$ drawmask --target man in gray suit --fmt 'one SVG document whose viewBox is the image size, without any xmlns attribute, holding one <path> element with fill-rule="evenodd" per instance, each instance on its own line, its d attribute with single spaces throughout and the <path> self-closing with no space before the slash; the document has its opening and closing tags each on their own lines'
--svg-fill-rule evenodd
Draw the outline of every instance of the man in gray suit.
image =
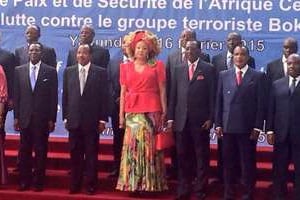
<svg viewBox="0 0 300 200">
<path fill-rule="evenodd" d="M 99 135 L 105 128 L 105 123 L 108 119 L 107 112 L 108 103 L 107 99 L 108 93 L 108 83 L 106 70 L 91 63 L 92 49 L 88 44 L 83 44 L 78 47 L 76 55 L 78 64 L 66 68 L 64 72 L 62 106 L 62 113 L 66 129 L 69 131 L 69 137 L 71 160 L 71 177 L 70 194 L 74 194 L 80 191 L 83 180 L 83 169 L 86 168 L 86 184 L 87 182 L 86 189 L 87 194 L 92 195 L 96 192 L 97 184 L 97 170 Z"/>
<path fill-rule="evenodd" d="M 57 71 L 52 67 L 43 63 L 41 60 L 42 52 L 42 45 L 39 43 L 31 43 L 28 50 L 29 58 L 29 63 L 17 67 L 15 71 L 14 82 L 14 126 L 15 130 L 20 130 L 20 134 L 21 140 L 19 157 L 20 161 L 20 183 L 19 190 L 21 191 L 28 190 L 32 183 L 35 191 L 42 191 L 44 186 L 45 171 L 47 154 L 48 139 L 49 133 L 53 131 L 55 127 L 57 108 L 58 94 Z M 34 171 L 32 175 L 32 147 L 35 154 Z"/>
<path fill-rule="evenodd" d="M 199 58 L 200 52 L 201 51 L 196 41 L 188 41 L 186 44 L 186 56 L 187 60 L 184 64 L 174 68 L 174 73 L 172 78 L 170 98 L 168 108 L 168 126 L 171 130 L 174 122 L 174 129 L 176 136 L 176 147 L 178 159 L 178 170 L 179 180 L 178 195 L 177 199 L 189 199 L 191 195 L 191 190 L 192 182 L 194 179 L 193 169 L 196 168 L 197 178 L 195 182 L 195 190 L 198 200 L 206 198 L 206 191 L 208 183 L 209 159 L 209 131 L 212 125 L 214 116 L 215 88 L 215 74 L 214 67 L 210 64 L 203 61 Z M 185 159 L 189 156 L 189 160 Z"/>
<path fill-rule="evenodd" d="M 236 46 L 233 52 L 233 57 L 234 67 L 228 70 L 221 72 L 219 76 L 216 105 L 216 114 L 215 119 L 216 133 L 219 137 L 223 137 L 223 148 L 224 174 L 224 200 L 235 199 L 235 190 L 234 192 L 236 171 L 235 169 L 236 161 L 240 162 L 242 176 L 242 183 L 244 191 L 243 198 L 245 200 L 254 200 L 253 192 L 255 184 L 255 180 L 256 162 L 255 158 L 256 150 L 256 144 L 259 134 L 262 129 L 265 113 L 265 92 L 264 88 L 265 81 L 265 77 L 264 73 L 256 71 L 248 66 L 247 62 L 249 58 L 249 52 L 247 48 L 243 46 Z"/>
<path fill-rule="evenodd" d="M 17 48 L 15 51 L 16 65 L 16 66 L 25 64 L 29 62 L 28 52 L 29 46 L 31 43 L 38 42 L 39 39 L 41 35 L 41 31 L 39 26 L 35 25 L 30 25 L 26 28 L 25 33 L 25 35 L 27 43 L 25 46 Z M 57 63 L 56 58 L 56 54 L 54 49 L 45 45 L 43 45 L 43 49 L 41 57 L 41 61 L 46 64 L 55 68 L 56 68 Z"/>
</svg>

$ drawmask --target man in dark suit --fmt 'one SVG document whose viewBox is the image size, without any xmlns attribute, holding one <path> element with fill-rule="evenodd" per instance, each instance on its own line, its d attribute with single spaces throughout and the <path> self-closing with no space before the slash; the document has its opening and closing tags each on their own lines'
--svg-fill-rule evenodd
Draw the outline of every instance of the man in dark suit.
<svg viewBox="0 0 300 200">
<path fill-rule="evenodd" d="M 221 52 L 221 53 L 214 56 L 213 56 L 212 60 L 212 64 L 215 66 L 217 75 L 218 75 L 220 71 L 226 70 L 233 66 L 233 49 L 237 46 L 242 45 L 242 37 L 239 33 L 235 32 L 232 32 L 228 34 L 226 41 L 227 51 Z M 252 68 L 255 68 L 255 62 L 254 58 L 250 56 L 248 61 L 247 62 L 248 66 Z"/>
<path fill-rule="evenodd" d="M 237 159 L 240 163 L 242 175 L 243 195 L 243 200 L 254 200 L 253 193 L 255 182 L 256 161 L 255 159 L 257 139 L 263 126 L 265 106 L 265 90 L 264 92 L 265 77 L 264 73 L 256 71 L 248 66 L 247 62 L 249 58 L 249 52 L 247 48 L 242 46 L 238 46 L 234 48 L 233 55 L 233 59 L 234 67 L 228 70 L 220 72 L 218 84 L 216 107 L 216 114 L 215 119 L 216 133 L 218 137 L 223 137 L 223 148 L 224 174 L 224 199 L 235 199 L 234 192 L 236 167 L 235 163 Z"/>
<path fill-rule="evenodd" d="M 219 73 L 232 67 L 233 67 L 233 49 L 237 46 L 241 45 L 242 43 L 242 37 L 239 33 L 235 32 L 232 32 L 228 34 L 226 41 L 227 51 L 222 52 L 218 54 L 212 58 L 212 63 L 216 69 L 216 73 L 217 83 L 218 81 Z M 222 145 L 222 139 L 220 138 L 219 137 L 217 141 L 218 145 L 218 160 L 217 165 L 218 163 L 217 175 L 220 181 L 223 182 L 223 174 Z M 255 68 L 255 62 L 254 58 L 250 56 L 247 62 L 248 66 L 252 68 Z M 236 168 L 238 172 L 240 168 L 239 164 L 237 164 Z"/>
<path fill-rule="evenodd" d="M 298 49 L 298 43 L 296 39 L 291 37 L 289 37 L 285 39 L 283 43 L 283 50 L 282 48 L 283 55 L 279 58 L 268 63 L 267 66 L 266 72 L 268 80 L 270 81 L 270 85 L 276 80 L 277 80 L 287 75 L 287 60 L 288 56 L 294 53 L 297 53 Z"/>
<path fill-rule="evenodd" d="M 29 63 L 17 67 L 15 71 L 14 82 L 14 126 L 15 130 L 20 130 L 21 141 L 19 158 L 20 160 L 20 183 L 19 190 L 23 191 L 28 189 L 33 182 L 35 191 L 42 191 L 44 185 L 48 140 L 49 133 L 53 131 L 55 127 L 57 108 L 58 95 L 57 93 L 58 87 L 56 70 L 52 67 L 45 64 L 41 61 L 42 51 L 42 45 L 39 43 L 31 43 L 28 50 L 29 58 Z M 32 176 L 32 147 L 35 154 L 34 171 Z"/>
<path fill-rule="evenodd" d="M 79 39 L 79 44 L 86 44 L 90 45 L 92 49 L 91 62 L 91 63 L 101 67 L 106 69 L 110 59 L 110 55 L 108 50 L 100 46 L 96 45 L 93 41 L 95 36 L 95 32 L 92 26 L 90 25 L 83 25 L 80 30 Z M 71 66 L 76 64 L 77 62 L 76 56 L 77 48 L 78 47 L 75 48 L 70 50 L 68 54 L 67 62 L 67 66 Z"/>
<path fill-rule="evenodd" d="M 4 124 L 6 119 L 7 113 L 10 109 L 11 111 L 13 107 L 13 81 L 15 66 L 15 59 L 14 54 L 11 53 L 1 48 L 0 49 L 0 65 L 3 67 L 7 81 L 8 91 L 8 102 L 5 106 L 5 111 L 3 114 Z M 3 126 L 4 127 L 0 128 L 0 135 L 5 136 L 5 127 Z"/>
<path fill-rule="evenodd" d="M 182 67 L 185 62 L 186 64 L 185 50 L 186 52 L 186 43 L 189 41 L 196 41 L 196 32 L 190 29 L 184 29 L 181 33 L 179 40 L 180 45 L 180 49 L 177 49 L 169 54 L 167 58 L 166 67 L 166 85 L 167 99 L 170 99 L 170 94 L 172 79 L 175 67 Z M 174 179 L 177 175 L 176 173 L 177 169 L 177 165 L 176 150 L 172 148 L 171 153 L 171 166 L 169 170 L 168 169 L 169 176 Z M 204 61 L 209 62 L 209 55 L 205 54 L 200 51 L 199 54 L 201 59 L 204 59 Z M 201 46 L 200 42 L 197 45 Z M 176 140 L 176 135 L 175 138 Z"/>
<path fill-rule="evenodd" d="M 273 170 L 274 174 L 273 183 L 273 195 L 274 199 L 286 199 L 287 190 L 288 168 L 290 161 L 290 155 L 292 155 L 292 159 L 295 171 L 295 194 L 294 199 L 300 199 L 300 138 L 299 134 L 300 126 L 300 120 L 299 116 L 300 108 L 300 88 L 299 84 L 300 76 L 300 56 L 297 54 L 292 54 L 287 57 L 287 63 L 288 67 L 286 76 L 274 82 L 271 89 L 266 130 L 267 128 L 267 137 L 269 144 L 274 145 L 274 151 Z"/>
<path fill-rule="evenodd" d="M 178 160 L 178 174 L 179 176 L 178 199 L 190 199 L 191 191 L 192 182 L 194 177 L 191 173 L 192 169 L 196 167 L 197 178 L 195 182 L 195 191 L 198 199 L 204 199 L 206 195 L 206 189 L 208 182 L 209 160 L 209 131 L 213 123 L 215 95 L 215 74 L 213 66 L 199 59 L 200 51 L 197 44 L 197 41 L 188 41 L 186 45 L 186 55 L 187 61 L 182 65 L 174 67 L 174 73 L 172 78 L 171 89 L 168 111 L 168 128 L 172 128 L 174 120 L 174 130 L 176 134 L 176 145 Z M 195 155 L 195 159 L 191 159 L 187 160 L 186 158 L 191 158 L 190 152 L 194 152 L 191 156 Z"/>
<path fill-rule="evenodd" d="M 28 52 L 30 43 L 37 43 L 41 35 L 41 31 L 39 26 L 35 25 L 30 25 L 26 28 L 25 33 L 25 35 L 27 43 L 27 45 L 20 47 L 15 50 L 15 60 L 16 66 L 27 64 L 29 61 L 29 54 Z M 56 54 L 54 49 L 43 45 L 41 56 L 41 60 L 43 63 L 53 67 L 56 68 L 57 61 L 56 60 Z M 19 156 L 18 154 L 17 161 L 17 166 L 15 170 L 14 168 L 14 172 L 19 172 Z"/>
<path fill-rule="evenodd" d="M 25 36 L 27 41 L 27 45 L 23 46 L 25 47 L 20 47 L 15 50 L 16 64 L 16 66 L 22 65 L 27 63 L 29 62 L 29 58 L 28 53 L 29 45 L 34 42 L 38 42 L 39 39 L 41 35 L 41 31 L 39 26 L 35 25 L 30 25 L 26 28 L 25 32 Z M 43 45 L 43 49 L 41 57 L 41 61 L 46 64 L 55 68 L 56 68 L 57 63 L 56 58 L 56 54 L 54 49 L 45 45 Z"/>
<path fill-rule="evenodd" d="M 92 49 L 88 44 L 82 44 L 78 47 L 76 56 L 78 64 L 66 68 L 64 72 L 62 106 L 62 113 L 66 128 L 69 132 L 69 136 L 71 160 L 71 178 L 70 193 L 74 194 L 80 191 L 83 180 L 83 170 L 85 166 L 87 182 L 86 190 L 87 194 L 91 195 L 95 193 L 97 185 L 97 170 L 99 135 L 105 128 L 105 123 L 107 120 L 107 94 L 108 96 L 107 88 L 107 74 L 106 70 L 91 63 Z"/>
</svg>

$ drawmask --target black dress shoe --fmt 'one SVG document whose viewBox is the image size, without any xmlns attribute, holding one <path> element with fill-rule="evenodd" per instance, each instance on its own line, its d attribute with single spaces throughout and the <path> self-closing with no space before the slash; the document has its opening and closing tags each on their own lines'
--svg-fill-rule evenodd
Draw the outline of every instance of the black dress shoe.
<svg viewBox="0 0 300 200">
<path fill-rule="evenodd" d="M 191 195 L 189 194 L 183 194 L 185 195 L 180 195 L 175 198 L 175 200 L 190 200 L 191 199 Z"/>
<path fill-rule="evenodd" d="M 25 191 L 30 189 L 30 188 L 29 184 L 21 183 L 18 188 L 17 190 L 20 191 Z"/>
<path fill-rule="evenodd" d="M 198 200 L 202 200 L 206 199 L 207 196 L 206 193 L 202 192 L 204 193 L 200 193 L 196 195 L 196 199 Z"/>
<path fill-rule="evenodd" d="M 38 185 L 34 186 L 34 189 L 32 189 L 36 192 L 42 192 L 43 190 L 43 186 L 41 185 Z"/>
<path fill-rule="evenodd" d="M 90 195 L 94 195 L 96 191 L 96 188 L 94 187 L 88 187 L 86 190 L 86 194 Z"/>
<path fill-rule="evenodd" d="M 78 194 L 80 192 L 80 188 L 78 187 L 71 187 L 69 190 L 69 194 Z"/>
</svg>

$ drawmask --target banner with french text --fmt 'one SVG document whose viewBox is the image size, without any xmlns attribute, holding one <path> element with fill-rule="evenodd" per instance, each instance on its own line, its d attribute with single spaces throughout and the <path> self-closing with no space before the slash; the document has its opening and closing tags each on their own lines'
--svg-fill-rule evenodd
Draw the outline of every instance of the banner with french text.
<svg viewBox="0 0 300 200">
<path fill-rule="evenodd" d="M 202 50 L 212 56 L 226 50 L 225 39 L 228 33 L 234 31 L 241 33 L 244 44 L 248 46 L 251 55 L 255 58 L 257 69 L 263 71 L 269 61 L 281 56 L 283 39 L 290 36 L 300 39 L 300 20 L 299 16 L 300 6 L 300 0 L 0 0 L 0 17 L 1 47 L 12 52 L 26 43 L 24 35 L 25 28 L 30 24 L 38 24 L 41 28 L 41 36 L 40 41 L 48 46 L 55 48 L 58 60 L 59 88 L 60 94 L 62 89 L 62 73 L 65 68 L 68 50 L 78 44 L 78 35 L 80 27 L 84 24 L 92 24 L 96 32 L 95 43 L 109 49 L 112 59 L 116 59 L 120 54 L 121 37 L 125 34 L 136 29 L 148 29 L 156 33 L 160 40 L 163 51 L 158 58 L 165 60 L 169 52 L 179 47 L 178 39 L 181 31 L 186 27 L 196 31 L 198 40 L 202 42 Z M 58 122 L 55 134 L 61 134 L 65 132 L 61 118 L 61 113 L 58 113 Z M 7 131 L 12 132 L 12 122 L 8 122 Z M 261 138 L 261 143 L 265 145 L 265 138 Z M 212 133 L 212 141 L 217 140 Z M 112 131 L 107 131 L 108 135 Z"/>
</svg>

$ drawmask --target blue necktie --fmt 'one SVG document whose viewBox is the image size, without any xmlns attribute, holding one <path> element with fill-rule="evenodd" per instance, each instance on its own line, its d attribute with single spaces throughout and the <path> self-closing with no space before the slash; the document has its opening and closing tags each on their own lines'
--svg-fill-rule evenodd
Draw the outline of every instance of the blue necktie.
<svg viewBox="0 0 300 200">
<path fill-rule="evenodd" d="M 33 91 L 35 86 L 36 80 L 36 69 L 37 67 L 36 66 L 32 66 L 31 68 L 30 77 L 30 81 L 32 89 Z"/>
</svg>

